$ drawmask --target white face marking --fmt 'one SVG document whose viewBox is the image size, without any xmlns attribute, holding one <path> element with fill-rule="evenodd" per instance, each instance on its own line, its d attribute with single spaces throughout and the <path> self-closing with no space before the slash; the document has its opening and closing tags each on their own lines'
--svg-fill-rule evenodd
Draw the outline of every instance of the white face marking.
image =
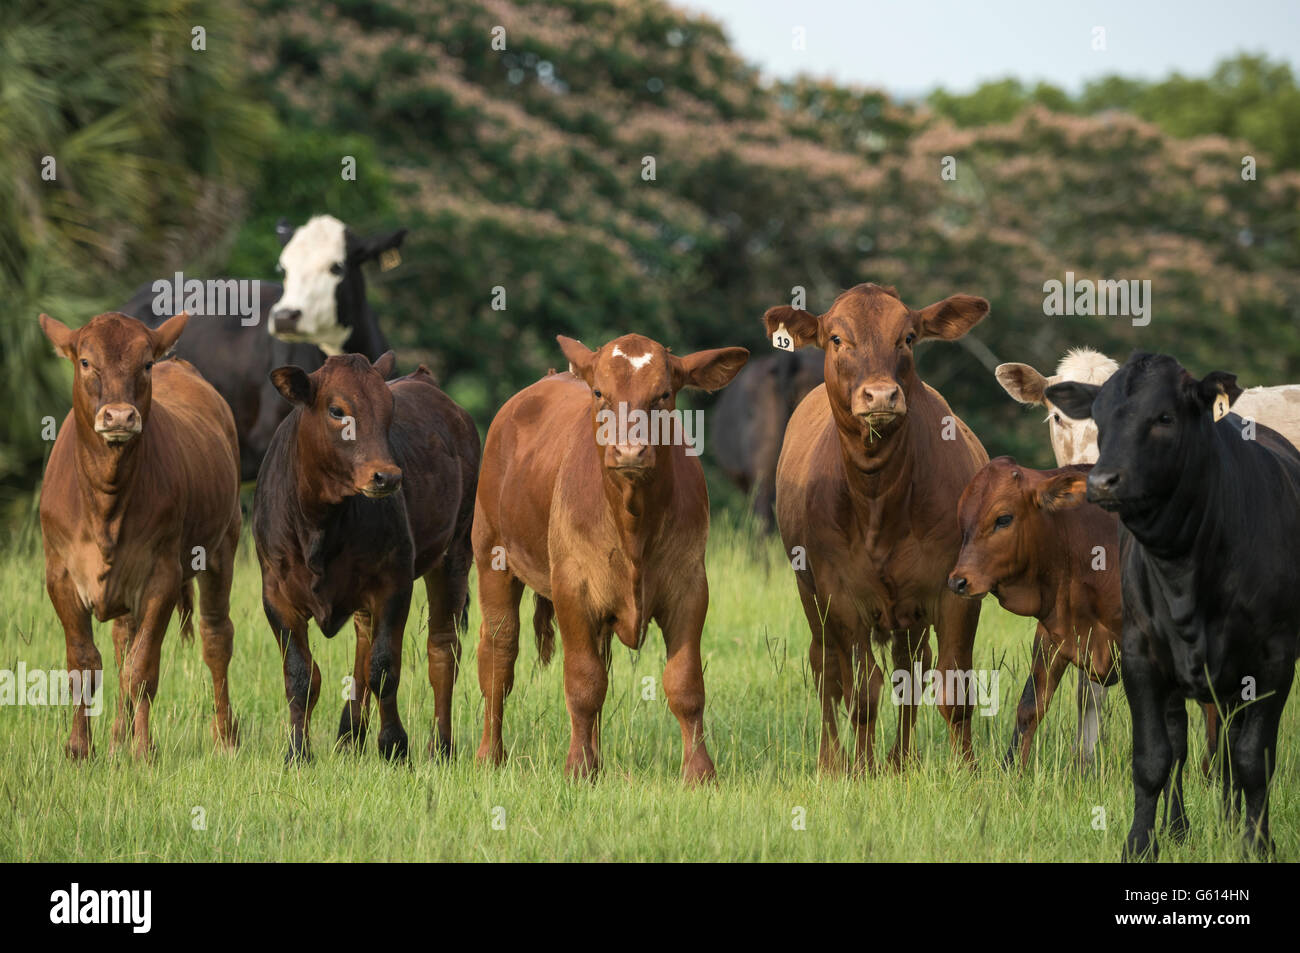
<svg viewBox="0 0 1300 953">
<path fill-rule="evenodd" d="M 284 293 L 272 309 L 271 333 L 286 340 L 310 341 L 330 353 L 339 353 L 350 331 L 339 323 L 335 294 L 346 258 L 345 225 L 328 214 L 314 217 L 295 232 L 282 251 L 280 261 L 284 274 Z M 302 313 L 294 330 L 278 333 L 274 329 L 274 316 L 296 310 Z M 337 265 L 339 273 L 332 271 Z"/>
<path fill-rule="evenodd" d="M 653 356 L 651 353 L 647 353 L 635 356 L 629 355 L 623 352 L 617 344 L 611 352 L 613 356 L 624 357 L 632 366 L 634 370 L 638 370 L 649 364 Z"/>
</svg>

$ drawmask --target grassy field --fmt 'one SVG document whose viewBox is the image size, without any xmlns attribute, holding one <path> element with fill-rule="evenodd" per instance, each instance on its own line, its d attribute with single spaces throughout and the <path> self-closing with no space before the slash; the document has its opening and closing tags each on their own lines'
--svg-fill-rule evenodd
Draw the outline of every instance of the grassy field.
<svg viewBox="0 0 1300 953">
<path fill-rule="evenodd" d="M 560 661 L 540 670 L 526 619 L 516 687 L 506 709 L 507 766 L 495 771 L 474 764 L 483 708 L 476 681 L 474 636 L 466 638 L 454 709 L 456 753 L 450 764 L 433 764 L 425 754 L 434 708 L 423 662 L 423 593 L 419 587 L 407 636 L 400 700 L 414 755 L 411 764 L 384 764 L 371 741 L 362 755 L 330 750 L 354 646 L 350 625 L 333 641 L 311 634 L 324 685 L 313 727 L 316 761 L 305 767 L 284 767 L 286 709 L 279 657 L 259 605 L 259 575 L 250 545 L 243 546 L 232 605 L 237 634 L 230 683 L 244 742 L 236 754 L 214 753 L 209 734 L 210 681 L 198 648 L 169 633 L 152 725 L 159 756 L 150 764 L 108 754 L 108 731 L 117 690 L 116 672 L 107 671 L 105 713 L 93 722 L 98 754 L 87 764 L 70 764 L 62 754 L 70 720 L 65 708 L 0 707 L 0 860 L 782 860 L 821 861 L 1116 860 L 1131 817 L 1128 709 L 1118 688 L 1108 700 L 1100 766 L 1084 775 L 1071 765 L 1074 675 L 1070 673 L 1038 735 L 1035 763 L 1022 774 L 999 769 L 1027 668 L 1033 621 L 1009 615 L 986 599 L 974 665 L 1000 670 L 1001 707 L 995 716 L 975 718 L 976 771 L 965 770 L 952 758 L 942 717 L 931 707 L 918 716 L 920 763 L 905 773 L 854 780 L 817 776 L 817 713 L 807 658 L 808 633 L 778 543 L 761 546 L 742 530 L 715 524 L 708 553 L 712 601 L 704 638 L 708 741 L 720 775 L 716 787 L 686 791 L 679 781 L 680 735 L 659 689 L 655 700 L 643 700 L 643 677 L 659 678 L 665 654 L 656 629 L 638 657 L 617 645 L 604 725 L 604 772 L 596 784 L 568 783 L 561 773 L 569 734 Z M 43 590 L 39 541 L 16 539 L 0 557 L 0 669 L 63 667 L 63 636 Z M 1287 709 L 1272 805 L 1279 859 L 1300 858 L 1300 703 Z M 1165 845 L 1164 860 L 1237 860 L 1239 839 L 1217 816 L 1217 790 L 1189 768 L 1187 789 L 1193 832 L 1185 845 Z M 1200 716 L 1189 715 L 1193 764 L 1205 748 Z M 888 705 L 880 721 L 883 745 L 892 744 L 896 717 Z M 112 659 L 108 625 L 96 627 L 100 651 Z M 471 604 L 471 631 L 477 634 L 477 604 Z"/>
</svg>

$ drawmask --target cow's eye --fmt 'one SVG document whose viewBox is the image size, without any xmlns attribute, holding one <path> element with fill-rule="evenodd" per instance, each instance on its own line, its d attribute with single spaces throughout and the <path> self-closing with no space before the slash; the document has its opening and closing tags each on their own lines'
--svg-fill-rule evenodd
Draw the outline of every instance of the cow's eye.
<svg viewBox="0 0 1300 953">
<path fill-rule="evenodd" d="M 667 402 L 671 397 L 671 391 L 665 391 L 660 397 L 660 401 Z"/>
<path fill-rule="evenodd" d="M 343 264 L 335 262 L 331 265 L 329 271 L 334 275 L 341 275 L 343 272 Z"/>
<path fill-rule="evenodd" d="M 1058 424 L 1062 423 L 1059 413 L 1055 412 L 1052 415 L 1052 421 Z"/>
<path fill-rule="evenodd" d="M 144 365 L 144 371 L 150 371 L 153 367 L 155 362 L 151 360 L 152 361 L 147 361 Z"/>
<path fill-rule="evenodd" d="M 602 392 L 597 389 L 593 389 L 593 396 L 597 398 L 602 398 Z"/>
<path fill-rule="evenodd" d="M 996 519 L 994 524 L 995 528 L 1004 528 L 1010 524 L 1013 518 L 1011 514 L 1003 514 Z"/>
<path fill-rule="evenodd" d="M 87 359 L 80 359 L 80 363 L 83 368 L 89 368 L 89 363 Z"/>
<path fill-rule="evenodd" d="M 331 417 L 338 420 L 342 420 L 346 416 L 342 408 L 335 406 L 330 406 L 328 411 Z"/>
<path fill-rule="evenodd" d="M 905 339 L 905 343 L 908 347 L 912 345 L 916 339 L 916 333 L 909 333 Z"/>
<path fill-rule="evenodd" d="M 1157 419 L 1158 423 L 1165 426 L 1172 425 L 1174 422 L 1174 418 L 1172 414 L 1168 413 L 1162 413 Z"/>
<path fill-rule="evenodd" d="M 841 338 L 837 335 L 832 335 L 830 338 L 831 342 L 838 348 L 841 344 Z"/>
</svg>

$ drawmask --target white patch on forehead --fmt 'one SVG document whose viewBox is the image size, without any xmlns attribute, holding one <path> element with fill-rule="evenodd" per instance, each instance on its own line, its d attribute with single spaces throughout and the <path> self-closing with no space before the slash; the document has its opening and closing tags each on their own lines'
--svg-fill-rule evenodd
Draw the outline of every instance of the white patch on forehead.
<svg viewBox="0 0 1300 953">
<path fill-rule="evenodd" d="M 284 293 L 272 310 L 272 314 L 299 311 L 301 316 L 293 333 L 277 335 L 289 340 L 307 340 L 327 350 L 340 350 L 350 331 L 339 323 L 335 293 L 343 275 L 333 273 L 333 267 L 345 265 L 346 251 L 345 225 L 333 216 L 321 215 L 314 217 L 296 231 L 281 253 L 280 263 L 284 273 Z"/>
<path fill-rule="evenodd" d="M 627 354 L 621 350 L 620 345 L 615 345 L 611 353 L 614 356 L 622 357 L 628 361 L 632 366 L 634 370 L 638 370 L 649 364 L 653 357 L 653 354 L 649 352 L 635 356 Z"/>
</svg>

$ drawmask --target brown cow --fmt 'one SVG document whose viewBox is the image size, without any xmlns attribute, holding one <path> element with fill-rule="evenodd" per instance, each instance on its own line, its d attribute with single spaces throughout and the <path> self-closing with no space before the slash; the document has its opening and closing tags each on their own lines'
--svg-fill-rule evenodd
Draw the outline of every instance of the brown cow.
<svg viewBox="0 0 1300 953">
<path fill-rule="evenodd" d="M 501 763 L 505 755 L 501 731 L 504 702 L 512 687 L 519 633 L 519 603 L 525 584 L 536 592 L 535 631 L 543 664 L 550 659 L 553 643 L 552 617 L 558 618 L 564 649 L 565 694 L 573 728 L 566 767 L 570 777 L 594 776 L 600 765 L 599 720 L 606 693 L 612 634 L 633 649 L 642 645 L 652 618 L 662 630 L 668 654 L 662 684 L 683 736 L 683 776 L 692 783 L 716 774 L 703 738 L 704 687 L 699 643 L 709 601 L 704 562 L 708 525 L 708 497 L 701 465 L 677 434 L 637 432 L 635 412 L 674 412 L 677 391 L 686 386 L 713 391 L 725 386 L 743 366 L 749 353 L 741 347 L 702 351 L 679 358 L 648 338 L 630 333 L 593 352 L 567 336 L 557 338 L 573 370 L 548 376 L 511 397 L 496 416 L 486 438 L 473 532 L 482 618 L 478 658 L 480 686 L 485 698 L 485 722 L 478 760 Z M 631 424 L 623 434 L 607 427 L 608 419 L 621 413 Z"/>
<path fill-rule="evenodd" d="M 1099 712 L 1108 688 L 1119 679 L 1115 662 L 1120 652 L 1122 615 L 1117 516 L 1084 501 L 1091 464 L 1043 471 L 1022 467 L 1009 457 L 998 457 L 982 469 L 971 481 L 960 500 L 959 516 L 963 545 L 948 582 L 951 590 L 961 596 L 978 600 L 991 591 L 1007 611 L 1039 620 L 1032 647 L 1031 671 L 1017 708 L 1015 731 L 1004 761 L 1027 763 L 1038 722 L 1044 717 L 1067 664 L 1074 663 L 1081 671 L 1081 690 L 1092 692 L 1090 700 L 1081 693 L 1076 749 L 1081 766 L 1091 763 L 1100 734 Z M 1208 751 L 1216 751 L 1218 720 L 1211 705 L 1206 707 Z M 1208 754 L 1202 768 L 1209 769 Z"/>
<path fill-rule="evenodd" d="M 114 620 L 112 632 L 121 685 L 113 731 L 113 749 L 133 737 L 136 756 L 150 753 L 149 713 L 157 691 L 162 640 L 183 588 L 198 573 L 203 654 L 212 676 L 215 696 L 214 737 L 218 743 L 232 747 L 238 738 L 230 708 L 227 675 L 234 640 L 228 602 L 240 524 L 237 439 L 231 412 L 219 395 L 186 361 L 162 359 L 184 330 L 188 317 L 183 311 L 153 330 L 137 320 L 118 313 L 101 314 L 76 332 L 42 314 L 41 327 L 59 352 L 74 364 L 73 407 L 60 430 L 48 461 L 40 502 L 47 590 L 65 631 L 68 667 L 74 671 L 102 671 L 102 660 L 92 638 L 91 619 Z M 67 755 L 82 759 L 91 753 L 91 739 L 84 696 L 76 705 Z"/>
<path fill-rule="evenodd" d="M 790 420 L 778 468 L 776 509 L 779 529 L 796 569 L 799 593 L 812 634 L 810 661 L 823 712 L 818 766 L 829 771 L 843 764 L 835 711 L 842 698 L 857 731 L 856 769 L 874 767 L 873 742 L 882 678 L 870 641 L 890 643 L 895 670 L 910 671 L 914 659 L 930 669 L 929 626 L 936 627 L 943 684 L 936 700 L 950 727 L 954 745 L 970 761 L 972 701 L 949 688 L 970 674 L 979 607 L 948 592 L 945 582 L 960 545 L 956 514 L 960 492 L 987 457 L 982 445 L 937 392 L 920 380 L 913 362 L 913 345 L 924 339 L 956 340 L 984 317 L 990 307 L 985 299 L 957 294 L 918 311 L 905 306 L 893 289 L 865 283 L 842 293 L 821 317 L 786 306 L 769 309 L 764 319 L 769 336 L 783 325 L 797 347 L 813 345 L 825 350 L 825 384 L 809 393 Z M 910 752 L 917 707 L 909 703 L 899 710 L 898 736 L 889 760 L 899 767 Z"/>
<path fill-rule="evenodd" d="M 459 661 L 458 623 L 463 627 L 467 598 L 472 505 L 479 462 L 479 439 L 471 418 L 436 386 L 426 367 L 386 384 L 396 360 L 388 351 L 372 365 L 363 355 L 330 356 L 313 374 L 291 365 L 274 370 L 271 380 L 294 408 L 276 431 L 260 469 L 254 501 L 253 532 L 262 573 L 263 607 L 281 652 L 290 720 L 288 761 L 310 758 L 309 722 L 320 691 L 320 672 L 311 655 L 306 627 L 313 618 L 328 639 L 352 617 L 357 638 L 351 698 L 343 703 L 338 741 L 360 747 L 367 731 L 370 694 L 378 696 L 380 716 L 379 750 L 385 758 L 405 758 L 409 741 L 396 705 L 404 634 L 414 580 L 423 577 L 429 605 L 428 676 L 435 695 L 436 730 L 429 745 L 432 756 L 451 753 L 451 699 Z"/>
</svg>

